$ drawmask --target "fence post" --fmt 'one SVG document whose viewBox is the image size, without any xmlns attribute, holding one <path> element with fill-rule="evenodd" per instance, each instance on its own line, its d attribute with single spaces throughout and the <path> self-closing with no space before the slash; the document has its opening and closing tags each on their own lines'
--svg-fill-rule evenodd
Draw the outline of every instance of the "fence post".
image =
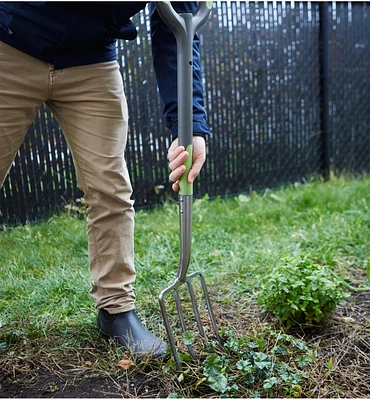
<svg viewBox="0 0 370 400">
<path fill-rule="evenodd" d="M 320 129 L 322 134 L 323 152 L 323 159 L 322 170 L 325 180 L 330 179 L 330 139 L 329 116 L 329 41 L 328 37 L 329 33 L 328 12 L 328 2 L 320 2 L 319 9 L 320 16 L 319 43 L 319 52 L 320 74 Z"/>
</svg>

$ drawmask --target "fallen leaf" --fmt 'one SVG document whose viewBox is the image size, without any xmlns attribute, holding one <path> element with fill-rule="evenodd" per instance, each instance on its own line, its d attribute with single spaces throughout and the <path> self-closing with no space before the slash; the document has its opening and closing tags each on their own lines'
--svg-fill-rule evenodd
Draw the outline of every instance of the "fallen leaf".
<svg viewBox="0 0 370 400">
<path fill-rule="evenodd" d="M 354 319 L 351 317 L 341 317 L 340 319 L 345 322 L 349 323 L 353 323 L 356 322 L 355 319 Z"/>
<path fill-rule="evenodd" d="M 196 382 L 195 387 L 198 388 L 198 386 L 207 380 L 207 377 L 204 377 L 200 379 Z"/>
<path fill-rule="evenodd" d="M 128 370 L 130 367 L 134 365 L 134 362 L 132 360 L 124 359 L 122 360 L 120 360 L 117 365 L 118 366 L 124 370 Z"/>
</svg>

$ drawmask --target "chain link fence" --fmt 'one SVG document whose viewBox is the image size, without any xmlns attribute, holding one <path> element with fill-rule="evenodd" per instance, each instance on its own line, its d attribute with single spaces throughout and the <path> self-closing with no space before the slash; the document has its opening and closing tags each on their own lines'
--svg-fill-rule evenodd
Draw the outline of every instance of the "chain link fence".
<svg viewBox="0 0 370 400">
<path fill-rule="evenodd" d="M 323 20 L 319 3 L 301 2 L 217 2 L 208 21 L 200 33 L 206 108 L 212 135 L 208 143 L 208 159 L 195 185 L 195 196 L 225 196 L 302 180 L 323 173 L 326 157 L 334 174 L 370 172 L 370 20 L 368 3 L 328 3 L 328 19 Z M 138 28 L 138 37 L 134 42 L 119 41 L 117 51 L 129 107 L 130 118 L 126 157 L 132 181 L 136 208 L 151 206 L 172 196 L 166 154 L 171 140 L 161 118 L 163 106 L 159 97 L 152 65 L 149 16 L 147 10 L 132 19 Z M 28 133 L 2 189 L 0 203 L 1 209 L 0 224 L 12 224 L 41 219 L 67 204 L 83 196 L 77 185 L 72 158 L 58 125 L 47 108 L 42 107 Z M 329 147 L 324 146 L 322 106 L 323 92 L 321 65 L 323 44 L 320 32 L 324 22 L 328 30 L 327 42 L 329 65 L 327 80 L 329 118 L 327 122 Z"/>
</svg>

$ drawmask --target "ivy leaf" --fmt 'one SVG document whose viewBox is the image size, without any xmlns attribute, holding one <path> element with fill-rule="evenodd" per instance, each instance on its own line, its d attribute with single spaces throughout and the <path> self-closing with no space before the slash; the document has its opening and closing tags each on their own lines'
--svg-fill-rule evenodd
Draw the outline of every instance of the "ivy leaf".
<svg viewBox="0 0 370 400">
<path fill-rule="evenodd" d="M 211 354 L 204 360 L 203 365 L 204 371 L 204 375 L 208 377 L 216 377 L 220 375 L 223 367 L 223 362 L 221 357 L 216 355 L 217 354 Z"/>
<path fill-rule="evenodd" d="M 263 386 L 264 389 L 270 389 L 275 385 L 279 384 L 280 382 L 276 377 L 272 377 L 270 378 L 265 380 Z"/>
<path fill-rule="evenodd" d="M 210 388 L 217 392 L 222 393 L 226 391 L 228 381 L 226 376 L 223 374 L 224 362 L 223 358 L 215 354 L 211 354 L 204 360 L 203 365 L 203 371 L 204 375 L 208 378 L 207 382 Z"/>
<path fill-rule="evenodd" d="M 279 354 L 286 355 L 288 354 L 288 350 L 285 348 L 281 346 L 277 345 L 272 349 L 272 352 L 275 354 Z"/>
<path fill-rule="evenodd" d="M 271 363 L 269 360 L 269 356 L 265 354 L 260 352 L 256 352 L 253 356 L 255 366 L 260 369 L 267 369 L 271 367 Z"/>
<path fill-rule="evenodd" d="M 208 379 L 208 384 L 210 388 L 217 392 L 222 393 L 226 391 L 227 385 L 227 379 L 225 375 L 221 374 L 220 374 L 216 376 L 209 376 Z"/>
<path fill-rule="evenodd" d="M 188 345 L 192 345 L 194 342 L 194 332 L 192 331 L 186 331 L 182 333 L 183 340 L 184 344 L 188 346 Z"/>
<path fill-rule="evenodd" d="M 267 341 L 264 339 L 259 339 L 261 340 L 257 341 L 256 345 L 260 348 L 264 347 L 265 345 L 266 347 Z"/>
<path fill-rule="evenodd" d="M 240 360 L 236 363 L 237 369 L 245 373 L 249 373 L 252 372 L 253 368 L 252 364 L 247 360 Z"/>
<path fill-rule="evenodd" d="M 304 350 L 307 351 L 308 349 L 307 345 L 302 341 L 300 340 L 295 339 L 293 340 L 292 341 L 292 342 L 295 346 L 297 348 L 300 350 Z"/>
<path fill-rule="evenodd" d="M 303 368 L 307 366 L 313 361 L 314 357 L 312 354 L 304 354 L 299 356 L 294 360 L 296 364 L 299 368 Z"/>
<path fill-rule="evenodd" d="M 246 374 L 243 379 L 245 384 L 249 385 L 254 383 L 256 378 L 255 377 L 253 374 Z"/>
</svg>

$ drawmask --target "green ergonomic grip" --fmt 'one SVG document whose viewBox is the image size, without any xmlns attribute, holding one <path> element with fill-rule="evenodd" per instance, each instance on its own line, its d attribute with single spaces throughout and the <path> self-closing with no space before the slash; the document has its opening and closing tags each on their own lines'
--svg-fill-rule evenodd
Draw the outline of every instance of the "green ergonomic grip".
<svg viewBox="0 0 370 400">
<path fill-rule="evenodd" d="M 185 173 L 180 177 L 179 184 L 180 188 L 179 190 L 179 194 L 186 195 L 192 195 L 193 193 L 193 184 L 188 182 L 188 175 L 192 166 L 193 152 L 193 145 L 191 144 L 186 147 L 186 150 L 189 154 L 187 160 L 182 164 L 185 165 L 186 169 Z"/>
</svg>

